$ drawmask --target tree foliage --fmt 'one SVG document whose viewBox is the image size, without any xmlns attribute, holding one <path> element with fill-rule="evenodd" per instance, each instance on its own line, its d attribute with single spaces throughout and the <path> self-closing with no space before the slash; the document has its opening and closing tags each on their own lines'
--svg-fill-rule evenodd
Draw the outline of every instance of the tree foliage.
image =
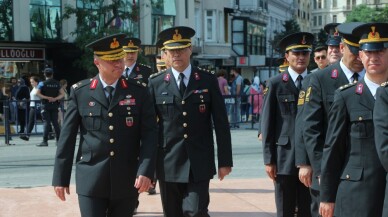
<svg viewBox="0 0 388 217">
<path fill-rule="evenodd" d="M 75 65 L 85 70 L 88 74 L 88 76 L 92 76 L 96 74 L 97 70 L 91 59 L 93 55 L 91 50 L 84 48 L 87 44 L 104 36 L 121 32 L 125 33 L 130 36 L 132 35 L 127 29 L 123 29 L 122 25 L 123 21 L 136 22 L 138 18 L 137 16 L 138 10 L 134 0 L 132 5 L 128 5 L 128 1 L 124 0 L 112 0 L 112 3 L 108 5 L 104 4 L 105 0 L 82 0 L 82 7 L 75 8 L 68 5 L 65 6 L 62 20 L 66 20 L 74 16 L 76 17 L 76 30 L 70 34 L 77 36 L 74 41 L 77 47 L 85 53 L 79 60 L 75 62 Z"/>
<path fill-rule="evenodd" d="M 363 5 L 356 6 L 351 12 L 346 15 L 346 22 L 366 22 L 364 23 L 371 22 L 388 22 L 388 9 L 387 5 L 386 7 L 382 9 L 378 8 L 373 8 L 366 6 L 368 5 L 363 4 Z"/>
<path fill-rule="evenodd" d="M 11 41 L 13 38 L 13 34 L 12 23 L 12 0 L 2 0 L 4 1 L 0 1 L 0 40 L 2 40 Z"/>
<path fill-rule="evenodd" d="M 300 32 L 300 27 L 296 20 L 295 19 L 292 19 L 285 21 L 283 25 L 283 30 L 279 32 L 280 31 L 274 31 L 274 39 L 270 41 L 272 48 L 274 48 L 277 52 L 281 52 L 278 48 L 278 44 L 281 39 L 288 35 L 293 33 Z"/>
</svg>

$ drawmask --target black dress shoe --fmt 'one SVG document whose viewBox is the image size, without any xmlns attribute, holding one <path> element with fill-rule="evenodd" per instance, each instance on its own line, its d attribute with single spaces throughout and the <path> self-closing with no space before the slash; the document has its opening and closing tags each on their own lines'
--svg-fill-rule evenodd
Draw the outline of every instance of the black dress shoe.
<svg viewBox="0 0 388 217">
<path fill-rule="evenodd" d="M 39 144 L 35 146 L 40 147 L 48 146 L 48 145 L 47 141 L 44 141 Z"/>
<path fill-rule="evenodd" d="M 29 136 L 25 135 L 22 135 L 18 137 L 21 139 L 27 141 L 29 141 Z"/>
</svg>

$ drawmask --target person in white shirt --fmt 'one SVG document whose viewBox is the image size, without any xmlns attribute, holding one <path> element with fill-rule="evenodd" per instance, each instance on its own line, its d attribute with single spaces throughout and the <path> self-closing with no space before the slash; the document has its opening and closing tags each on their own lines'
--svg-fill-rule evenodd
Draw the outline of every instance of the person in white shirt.
<svg viewBox="0 0 388 217">
<path fill-rule="evenodd" d="M 30 140 L 29 139 L 29 136 L 33 129 L 35 124 L 36 116 L 37 104 L 41 103 L 40 102 L 40 98 L 36 95 L 38 89 L 37 88 L 38 82 L 39 84 L 39 78 L 36 76 L 32 76 L 30 79 L 30 84 L 31 82 L 32 89 L 30 92 L 30 102 L 29 119 L 27 129 L 27 133 L 25 134 L 20 135 L 20 138 L 26 141 Z"/>
</svg>

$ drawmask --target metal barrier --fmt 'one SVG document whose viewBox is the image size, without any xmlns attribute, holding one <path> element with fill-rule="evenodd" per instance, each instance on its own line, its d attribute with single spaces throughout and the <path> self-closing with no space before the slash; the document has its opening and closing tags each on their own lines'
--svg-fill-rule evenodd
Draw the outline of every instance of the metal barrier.
<svg viewBox="0 0 388 217">
<path fill-rule="evenodd" d="M 29 118 L 30 105 L 31 100 L 0 100 L 0 103 L 3 103 L 3 110 L 2 123 L 0 126 L 0 136 L 5 136 L 5 145 L 10 145 L 11 136 L 19 135 L 19 131 L 25 132 L 22 134 L 37 135 L 43 135 L 43 124 L 44 122 L 41 115 L 41 100 L 34 100 L 35 104 L 35 111 L 33 120 L 34 124 L 33 130 L 29 134 L 28 130 L 28 126 L 30 121 Z M 64 102 L 67 102 L 63 100 L 60 103 L 61 119 L 62 121 L 64 118 Z M 21 122 L 23 122 L 23 118 L 20 117 L 20 115 L 24 115 L 24 129 L 21 129 L 20 126 Z M 41 126 L 41 130 L 38 129 L 40 125 Z"/>
<path fill-rule="evenodd" d="M 234 128 L 240 128 L 240 124 L 249 123 L 250 123 L 251 127 L 251 129 L 255 129 L 254 124 L 258 122 L 259 118 L 259 113 L 255 114 L 252 112 L 253 106 L 248 102 L 254 102 L 255 98 L 254 96 L 259 96 L 259 94 L 252 94 L 244 96 L 238 95 L 240 96 L 234 95 L 223 95 L 224 99 L 229 122 L 231 129 Z M 245 99 L 246 96 L 248 100 Z"/>
</svg>

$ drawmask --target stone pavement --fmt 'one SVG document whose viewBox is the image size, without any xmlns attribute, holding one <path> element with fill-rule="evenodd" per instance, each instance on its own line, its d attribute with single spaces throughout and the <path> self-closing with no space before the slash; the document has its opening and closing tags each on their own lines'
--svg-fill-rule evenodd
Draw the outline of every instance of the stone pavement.
<svg viewBox="0 0 388 217">
<path fill-rule="evenodd" d="M 253 179 L 229 179 L 227 178 L 222 181 L 216 180 L 211 180 L 210 191 L 210 204 L 209 209 L 211 217 L 276 217 L 275 210 L 273 185 L 270 180 L 265 178 Z M 67 200 L 63 202 L 56 198 L 52 186 L 28 188 L 0 188 L 0 217 L 69 217 L 80 216 L 78 208 L 77 197 L 75 193 L 75 185 L 70 186 L 71 194 L 67 196 Z M 157 194 L 151 195 L 144 193 L 140 195 L 140 203 L 137 216 L 148 217 L 163 217 L 159 191 L 157 188 Z"/>
</svg>

